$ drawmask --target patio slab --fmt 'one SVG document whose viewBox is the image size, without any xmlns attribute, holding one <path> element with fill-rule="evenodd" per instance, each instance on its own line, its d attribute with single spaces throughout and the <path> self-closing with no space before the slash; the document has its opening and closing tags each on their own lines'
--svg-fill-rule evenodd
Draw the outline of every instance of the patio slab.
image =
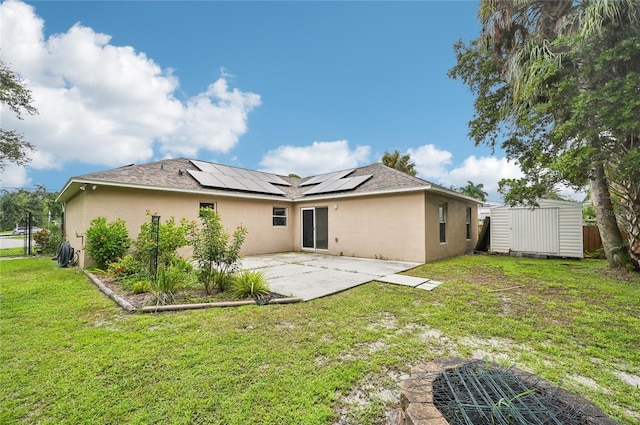
<svg viewBox="0 0 640 425">
<path fill-rule="evenodd" d="M 421 285 L 429 281 L 429 279 L 403 275 L 393 274 L 384 276 L 377 279 L 378 281 L 400 285 L 414 287 Z"/>
<path fill-rule="evenodd" d="M 271 290 L 279 294 L 298 297 L 306 301 L 343 291 L 359 285 L 419 266 L 420 263 L 333 256 L 314 253 L 284 253 L 278 254 L 257 255 L 245 257 L 242 261 L 242 269 L 261 270 L 265 272 Z M 420 279 L 423 284 L 428 279 Z"/>
</svg>

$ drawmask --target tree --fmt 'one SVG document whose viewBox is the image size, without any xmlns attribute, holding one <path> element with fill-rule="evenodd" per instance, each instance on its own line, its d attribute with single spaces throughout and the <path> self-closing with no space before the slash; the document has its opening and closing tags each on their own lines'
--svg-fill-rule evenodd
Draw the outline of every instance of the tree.
<svg viewBox="0 0 640 425">
<path fill-rule="evenodd" d="M 191 230 L 189 237 L 193 252 L 193 257 L 198 266 L 198 279 L 203 284 L 207 295 L 215 288 L 223 292 L 230 288 L 232 274 L 238 270 L 240 259 L 240 250 L 248 232 L 246 227 L 239 225 L 231 236 L 222 224 L 220 215 L 216 211 L 206 208 L 200 208 L 200 215 L 201 225 L 197 228 Z"/>
<path fill-rule="evenodd" d="M 389 167 L 408 174 L 412 176 L 416 176 L 415 165 L 411 160 L 409 153 L 404 155 L 397 150 L 391 153 L 385 152 L 381 160 L 383 164 Z"/>
<path fill-rule="evenodd" d="M 44 186 L 38 185 L 34 190 L 30 191 L 25 189 L 21 189 L 14 191 L 3 190 L 0 199 L 0 229 L 4 230 L 8 230 L 19 224 L 24 225 L 25 218 L 27 213 L 32 213 L 33 226 L 46 227 L 49 223 L 49 219 L 54 220 L 60 220 L 62 215 L 62 204 L 55 202 L 58 192 L 48 192 Z"/>
<path fill-rule="evenodd" d="M 509 158 L 519 162 L 525 178 L 501 182 L 501 190 L 510 203 L 533 203 L 557 184 L 562 183 L 578 188 L 590 183 L 606 254 L 612 266 L 623 265 L 627 262 L 616 220 L 611 195 L 617 189 L 625 194 L 613 197 L 613 201 L 624 200 L 616 209 L 625 206 L 627 231 L 640 236 L 640 227 L 636 226 L 640 202 L 637 154 L 640 105 L 637 95 L 640 84 L 639 2 L 635 0 L 575 2 L 569 0 L 549 1 L 482 0 L 480 9 L 483 31 L 480 37 L 467 44 L 460 42 L 454 46 L 458 61 L 449 75 L 463 80 L 476 95 L 474 119 L 470 123 L 470 134 L 477 142 L 495 147 L 499 139 Z M 624 184 L 609 188 L 614 171 L 624 176 Z M 640 259 L 640 246 L 632 243 L 631 253 Z"/>
<path fill-rule="evenodd" d="M 0 59 L 0 102 L 8 107 L 11 111 L 15 113 L 18 119 L 23 119 L 22 114 L 22 109 L 31 115 L 37 114 L 37 109 L 31 105 L 33 101 L 30 90 L 26 88 L 24 81 L 11 70 Z M 27 165 L 30 161 L 29 154 L 35 150 L 35 147 L 30 143 L 24 140 L 23 135 L 14 130 L 6 130 L 0 127 L 0 171 L 4 170 L 7 163 L 14 163 L 20 166 Z"/>
<path fill-rule="evenodd" d="M 482 201 L 486 201 L 488 193 L 483 190 L 484 186 L 482 183 L 476 185 L 472 181 L 468 181 L 466 186 L 459 188 L 458 192 L 465 195 Z"/>
</svg>

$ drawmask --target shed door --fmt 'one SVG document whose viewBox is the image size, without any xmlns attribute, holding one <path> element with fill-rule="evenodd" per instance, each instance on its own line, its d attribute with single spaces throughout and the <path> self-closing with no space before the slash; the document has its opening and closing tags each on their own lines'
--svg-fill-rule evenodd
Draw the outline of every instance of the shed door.
<svg viewBox="0 0 640 425">
<path fill-rule="evenodd" d="M 531 209 L 510 209 L 510 242 L 511 250 L 518 252 L 525 252 L 551 254 L 559 254 L 559 208 L 539 208 L 532 210 Z"/>
</svg>

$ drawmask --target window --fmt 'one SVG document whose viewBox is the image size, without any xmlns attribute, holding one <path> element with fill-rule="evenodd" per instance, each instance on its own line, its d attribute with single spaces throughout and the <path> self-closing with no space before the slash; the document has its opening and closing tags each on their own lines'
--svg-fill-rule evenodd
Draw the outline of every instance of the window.
<svg viewBox="0 0 640 425">
<path fill-rule="evenodd" d="M 272 217 L 273 226 L 287 226 L 287 208 L 281 207 L 273 207 L 273 219 Z"/>
<path fill-rule="evenodd" d="M 446 231 L 447 209 L 447 203 L 439 203 L 438 207 L 439 213 L 439 231 L 440 243 L 446 243 Z"/>
<path fill-rule="evenodd" d="M 466 210 L 466 239 L 471 239 L 471 220 L 472 214 L 471 207 L 467 207 Z"/>
<path fill-rule="evenodd" d="M 217 210 L 217 204 L 214 202 L 201 202 L 199 208 L 201 209 L 205 208 L 213 210 L 215 213 Z"/>
</svg>

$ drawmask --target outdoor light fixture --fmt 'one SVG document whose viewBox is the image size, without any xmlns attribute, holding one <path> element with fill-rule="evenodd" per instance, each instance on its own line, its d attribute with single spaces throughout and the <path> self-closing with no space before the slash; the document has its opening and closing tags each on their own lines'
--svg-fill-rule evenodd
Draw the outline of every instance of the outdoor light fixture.
<svg viewBox="0 0 640 425">
<path fill-rule="evenodd" d="M 82 191 L 86 190 L 86 186 L 88 185 L 84 184 L 81 186 L 80 185 L 80 190 L 82 190 Z"/>
</svg>

